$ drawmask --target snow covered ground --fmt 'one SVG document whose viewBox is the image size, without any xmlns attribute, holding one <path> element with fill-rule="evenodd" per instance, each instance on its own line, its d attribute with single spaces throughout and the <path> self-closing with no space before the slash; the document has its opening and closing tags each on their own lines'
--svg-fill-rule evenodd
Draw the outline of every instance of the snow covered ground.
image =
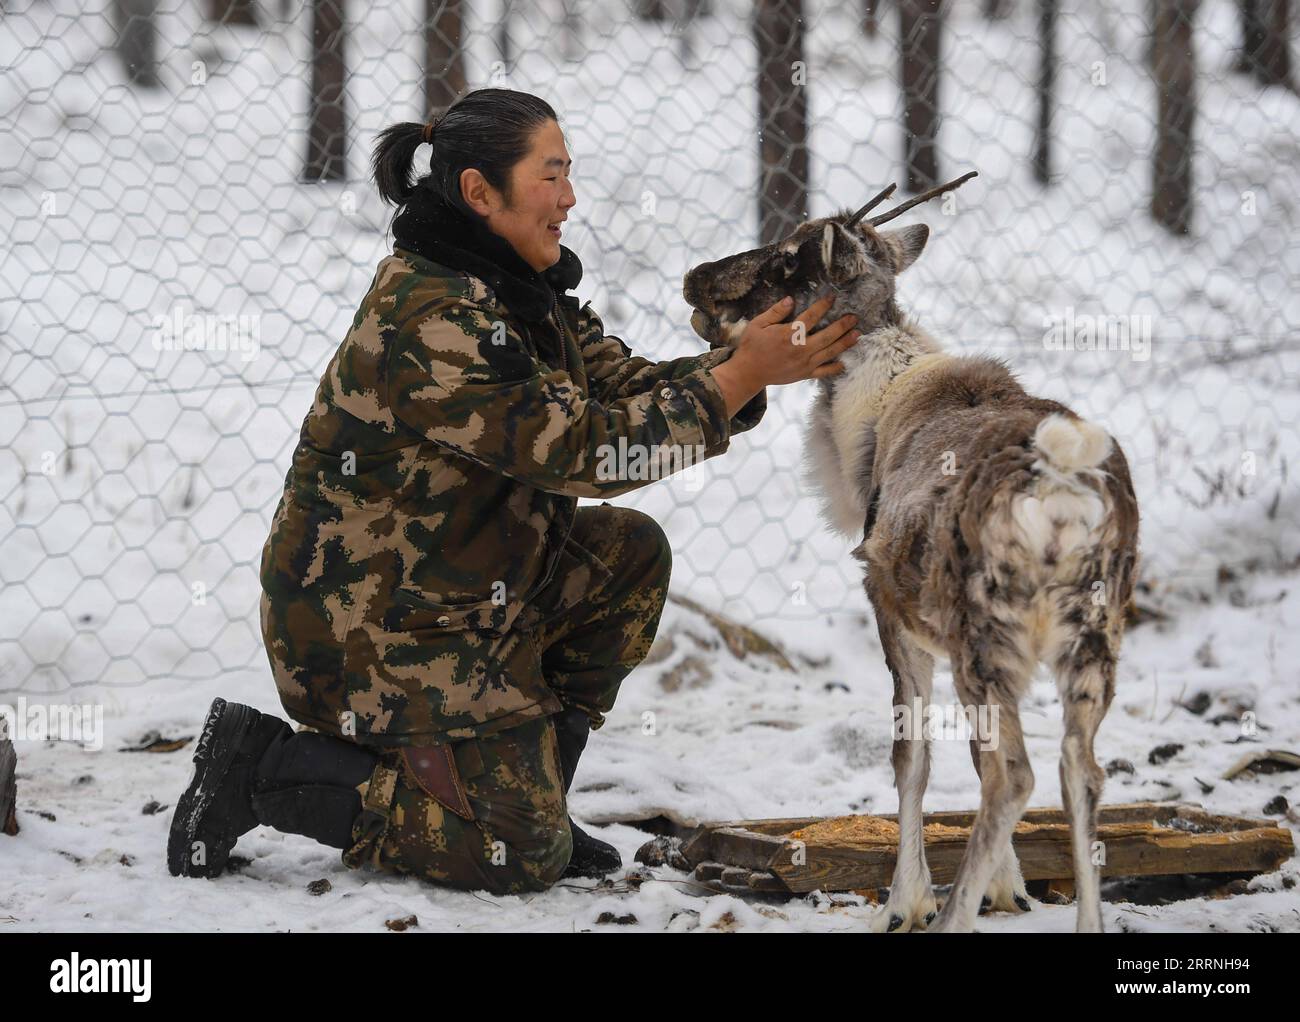
<svg viewBox="0 0 1300 1022">
<path fill-rule="evenodd" d="M 106 44 L 109 24 L 68 0 L 7 7 L 0 47 L 1 188 L 0 345 L 0 702 L 46 699 L 103 707 L 104 747 L 20 742 L 20 837 L 0 839 L 0 929 L 371 929 L 413 913 L 423 928 L 584 930 L 604 912 L 637 918 L 631 928 L 858 929 L 869 908 L 814 899 L 769 906 L 706 893 L 666 868 L 635 890 L 576 882 L 532 898 L 496 898 L 343 870 L 332 851 L 263 830 L 240 842 L 251 865 L 215 883 L 175 881 L 162 863 L 170 807 L 188 779 L 190 749 L 168 754 L 118 752 L 149 731 L 193 735 L 213 694 L 278 711 L 256 624 L 256 562 L 314 384 L 384 252 L 386 215 L 364 179 L 368 145 L 383 125 L 418 117 L 415 15 L 394 0 L 373 3 L 350 41 L 351 184 L 307 187 L 296 180 L 304 138 L 305 21 L 207 35 L 186 7 L 162 17 L 167 90 L 151 97 L 126 88 Z M 1107 781 L 1105 801 L 1192 800 L 1211 810 L 1257 816 L 1277 794 L 1296 802 L 1295 773 L 1226 782 L 1219 775 L 1253 745 L 1300 751 L 1300 493 L 1289 471 L 1300 457 L 1299 102 L 1227 74 L 1236 30 L 1231 3 L 1207 1 L 1198 22 L 1201 115 L 1196 146 L 1197 228 L 1182 242 L 1167 238 L 1145 216 L 1154 95 L 1140 65 L 1139 2 L 1078 5 L 1061 24 L 1060 185 L 1042 192 L 1029 175 L 1035 57 L 1028 17 L 991 27 L 958 4 L 945 50 L 943 168 L 980 170 L 950 217 L 930 206 L 931 247 L 901 282 L 901 302 L 953 348 L 1003 353 L 1033 389 L 1103 423 L 1125 446 L 1143 509 L 1144 602 L 1168 616 L 1130 631 L 1116 701 L 1098 737 L 1098 759 L 1135 765 Z M 895 810 L 888 746 L 890 688 L 853 559 L 821 526 L 797 469 L 806 386 L 771 392 L 768 418 L 692 479 L 669 479 L 619 501 L 653 513 L 674 540 L 674 591 L 761 632 L 790 651 L 798 670 L 731 656 L 699 615 L 670 602 L 653 660 L 634 672 L 579 768 L 572 809 L 583 821 L 706 820 Z M 695 64 L 683 69 L 673 42 L 623 20 L 621 5 L 590 4 L 585 59 L 563 63 L 551 24 L 535 11 L 517 30 L 521 64 L 505 84 L 547 95 L 567 130 L 579 200 L 566 241 L 585 261 L 580 293 L 637 352 L 666 358 L 697 350 L 678 288 L 685 269 L 754 243 L 752 49 L 737 0 L 700 25 Z M 809 50 L 815 216 L 862 200 L 898 174 L 896 62 L 890 36 L 855 45 L 850 22 L 809 0 Z M 1104 905 L 1110 930 L 1300 930 L 1296 860 L 1240 896 L 1162 906 Z M 178 306 L 188 312 L 261 315 L 257 356 L 156 352 L 150 328 Z M 1151 317 L 1148 351 L 1054 351 L 1042 343 L 1047 322 L 1070 315 Z M 1037 781 L 1031 805 L 1058 805 L 1059 705 L 1046 678 L 1023 709 Z M 979 793 L 965 742 L 937 742 L 926 809 L 973 808 Z M 1028 917 L 983 916 L 981 930 L 1072 930 L 1073 908 L 1039 905 Z M 648 835 L 621 821 L 600 831 L 628 860 Z M 492 50 L 476 36 L 470 75 L 487 85 Z M 1214 702 L 1199 716 L 1175 704 L 1204 691 Z M 1251 711 L 1259 733 L 1212 718 Z M 1184 749 L 1157 767 L 1147 753 L 1167 742 Z M 192 60 L 205 61 L 207 84 L 191 86 Z M 306 885 L 325 876 L 333 890 L 313 897 Z M 950 676 L 940 673 L 937 699 L 952 699 Z"/>
<path fill-rule="evenodd" d="M 611 890 L 587 880 L 568 881 L 543 895 L 512 897 L 442 890 L 418 881 L 346 870 L 332 850 L 263 828 L 241 839 L 237 852 L 252 863 L 216 881 L 180 881 L 167 876 L 163 856 L 170 811 L 143 812 L 152 801 L 170 806 L 189 779 L 189 749 L 167 755 L 116 751 L 153 727 L 170 736 L 193 735 L 203 709 L 192 693 L 158 699 L 146 716 L 114 711 L 105 721 L 106 747 L 99 753 L 57 743 L 25 743 L 21 751 L 22 835 L 0 843 L 0 924 L 19 929 L 377 930 L 388 920 L 415 914 L 422 929 L 594 929 L 601 914 L 635 917 L 634 929 L 859 929 L 872 907 L 818 896 L 766 905 L 705 891 L 686 874 L 661 866 L 636 890 L 620 875 Z M 810 622 L 785 649 L 800 668 L 792 674 L 760 654 L 737 660 L 703 617 L 670 602 L 651 661 L 630 676 L 604 728 L 593 735 L 576 777 L 571 810 L 585 822 L 643 820 L 663 814 L 683 824 L 724 819 L 896 811 L 889 746 L 891 686 L 878 645 L 865 622 Z M 1179 605 L 1176 627 L 1142 626 L 1129 635 L 1116 700 L 1097 740 L 1098 762 L 1128 759 L 1135 770 L 1108 779 L 1103 801 L 1191 801 L 1213 812 L 1258 816 L 1275 795 L 1296 799 L 1295 773 L 1226 781 L 1219 777 L 1249 749 L 1295 747 L 1300 704 L 1293 669 L 1300 656 L 1300 589 L 1293 578 L 1265 574 L 1230 587 L 1213 603 Z M 1293 859 L 1279 872 L 1255 879 L 1248 894 L 1160 906 L 1105 903 L 1102 910 L 1108 930 L 1300 931 L 1300 864 Z M 1031 806 L 1059 806 L 1060 713 L 1051 679 L 1042 678 L 1023 705 L 1022 716 L 1036 778 Z M 978 804 L 978 786 L 965 740 L 937 740 L 926 809 L 967 809 Z M 982 916 L 980 931 L 1074 930 L 1074 908 L 1036 904 L 1031 914 Z M 275 713 L 264 679 L 248 671 L 220 688 L 224 695 Z M 631 873 L 635 850 L 651 836 L 624 822 L 593 830 L 618 847 Z M 1258 734 L 1243 741 L 1240 723 L 1213 719 L 1253 711 Z M 1152 748 L 1174 742 L 1183 749 L 1158 767 L 1147 762 Z M 954 702 L 950 676 L 937 676 L 936 705 Z M 1199 716 L 1177 705 L 1201 693 L 1212 700 Z M 309 894 L 308 884 L 325 877 L 333 888 L 323 896 Z M 834 653 L 826 666 L 808 667 L 798 654 L 817 656 Z"/>
</svg>

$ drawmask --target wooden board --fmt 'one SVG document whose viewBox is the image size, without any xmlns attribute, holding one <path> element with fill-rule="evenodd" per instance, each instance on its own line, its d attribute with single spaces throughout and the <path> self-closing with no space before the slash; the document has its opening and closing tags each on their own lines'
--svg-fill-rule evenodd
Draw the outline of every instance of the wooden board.
<svg viewBox="0 0 1300 1022">
<path fill-rule="evenodd" d="M 1101 869 L 1102 876 L 1143 876 L 1194 873 L 1258 873 L 1272 871 L 1295 853 L 1291 833 L 1270 820 L 1211 814 L 1195 804 L 1131 803 L 1100 808 L 1098 840 L 1104 842 L 1106 860 Z M 897 848 L 894 840 L 863 842 L 824 840 L 805 841 L 803 862 L 791 861 L 797 845 L 788 835 L 793 831 L 826 822 L 827 818 L 802 817 L 724 822 L 702 826 L 683 844 L 683 852 L 699 879 L 718 889 L 772 891 L 774 881 L 795 895 L 815 890 L 841 891 L 888 886 L 892 881 Z M 1026 811 L 1013 841 L 1025 881 L 1070 878 L 1073 874 L 1069 828 L 1062 809 L 1033 808 Z M 975 811 L 926 813 L 925 823 L 965 829 L 925 837 L 926 855 L 934 884 L 951 883 L 963 855 Z M 897 823 L 896 813 L 872 818 Z M 868 817 L 835 818 L 860 822 Z"/>
</svg>

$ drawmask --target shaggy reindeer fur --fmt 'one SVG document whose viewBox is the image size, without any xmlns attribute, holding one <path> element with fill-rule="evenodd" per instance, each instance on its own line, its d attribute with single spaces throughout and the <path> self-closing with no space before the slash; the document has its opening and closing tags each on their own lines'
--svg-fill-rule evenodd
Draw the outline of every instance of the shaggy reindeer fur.
<svg viewBox="0 0 1300 1022">
<path fill-rule="evenodd" d="M 892 759 L 899 796 L 900 849 L 888 903 L 872 922 L 876 930 L 971 930 L 982 902 L 998 910 L 1027 911 L 1030 905 L 1010 838 L 1034 787 L 1017 709 L 1039 661 L 1054 671 L 1066 719 L 1059 774 L 1071 833 L 1080 932 L 1102 930 L 1095 838 L 1103 775 L 1094 758 L 1093 737 L 1113 697 L 1124 613 L 1133 588 L 1137 559 L 1138 510 L 1125 458 L 1108 433 L 1056 402 L 1027 395 L 1004 362 L 988 357 L 951 355 L 894 304 L 894 277 L 918 258 L 929 236 L 924 224 L 880 233 L 868 223 L 851 224 L 848 211 L 803 224 L 781 242 L 694 268 L 685 278 L 684 295 L 695 311 L 691 323 L 706 340 L 737 344 L 747 322 L 789 293 L 800 310 L 829 289 L 836 298 L 823 323 L 853 312 L 864 336 L 841 357 L 845 372 L 819 381 L 806 438 L 807 474 L 831 528 L 860 541 L 852 553 L 865 564 L 865 584 L 894 686 L 894 708 L 930 704 L 934 657 L 948 657 L 963 708 L 997 708 L 994 748 L 972 739 L 970 752 L 981 781 L 981 804 L 952 890 L 939 915 L 924 852 L 921 803 L 929 772 L 929 740 L 895 740 Z"/>
</svg>

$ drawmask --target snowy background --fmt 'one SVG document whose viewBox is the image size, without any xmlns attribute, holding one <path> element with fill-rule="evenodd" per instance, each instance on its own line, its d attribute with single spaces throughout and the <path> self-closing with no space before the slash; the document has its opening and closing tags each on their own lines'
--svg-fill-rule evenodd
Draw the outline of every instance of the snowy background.
<svg viewBox="0 0 1300 1022">
<path fill-rule="evenodd" d="M 212 884 L 173 880 L 162 861 L 171 806 L 189 778 L 189 753 L 121 753 L 149 732 L 193 736 L 214 694 L 280 713 L 257 627 L 257 561 L 314 386 L 392 238 L 365 169 L 374 134 L 393 121 L 421 119 L 416 5 L 386 0 L 353 9 L 348 43 L 349 183 L 301 184 L 309 47 L 303 10 L 266 6 L 261 30 L 212 27 L 193 3 L 162 3 L 163 89 L 149 94 L 128 85 L 112 52 L 112 24 L 100 5 L 6 2 L 0 28 L 0 443 L 0 702 L 75 702 L 104 708 L 104 749 L 63 742 L 19 742 L 20 837 L 0 839 L 0 929 L 363 929 L 414 913 L 423 929 L 587 929 L 606 911 L 651 929 L 862 929 L 869 906 L 811 898 L 774 905 L 709 894 L 668 868 L 642 884 L 573 882 L 532 898 L 495 898 L 343 869 L 334 851 L 263 829 L 240 841 L 245 868 Z M 1198 101 L 1193 235 L 1173 240 L 1147 216 L 1155 93 L 1142 62 L 1144 0 L 1061 4 L 1057 185 L 1041 190 L 1030 173 L 1037 54 L 1030 4 L 999 24 L 957 0 L 945 35 L 941 174 L 980 170 L 948 217 L 934 203 L 909 217 L 934 229 L 928 251 L 900 282 L 900 302 L 954 350 L 999 352 L 1030 388 L 1104 424 L 1126 449 L 1143 511 L 1141 604 L 1159 616 L 1128 633 L 1116 700 L 1098 738 L 1098 760 L 1133 763 L 1108 781 L 1104 801 L 1187 800 L 1230 814 L 1261 815 L 1271 799 L 1296 797 L 1293 772 L 1227 782 L 1219 776 L 1249 748 L 1300 749 L 1300 496 L 1291 472 L 1300 454 L 1300 99 L 1230 72 L 1238 37 L 1234 3 L 1206 0 L 1197 18 Z M 650 660 L 633 673 L 579 767 L 571 808 L 630 859 L 648 834 L 630 823 L 896 811 L 888 747 L 891 686 L 848 546 L 822 528 L 798 470 L 809 386 L 771 389 L 766 420 L 699 471 L 618 499 L 655 515 L 674 542 L 673 590 L 779 643 L 796 669 L 759 655 L 735 658 L 705 618 L 671 601 Z M 585 262 L 579 293 L 637 353 L 664 359 L 699 350 L 679 288 L 688 267 L 756 244 L 754 50 L 742 0 L 721 3 L 694 27 L 690 60 L 667 29 L 630 20 L 621 2 L 580 4 L 586 50 L 569 61 L 557 43 L 558 4 L 527 9 L 513 23 L 519 63 L 500 76 L 488 22 L 470 14 L 470 84 L 499 84 L 543 94 L 562 116 L 578 199 L 564 240 Z M 808 0 L 807 49 L 814 216 L 861 202 L 901 173 L 895 18 L 888 4 L 880 37 L 863 40 L 851 5 Z M 1109 930 L 1300 930 L 1296 860 L 1236 897 L 1153 906 L 1106 903 Z M 154 318 L 183 312 L 259 316 L 258 354 L 154 351 Z M 1047 351 L 1044 321 L 1075 314 L 1152 317 L 1151 353 Z M 1022 708 L 1037 778 L 1031 806 L 1058 806 L 1059 705 L 1045 675 Z M 965 741 L 937 741 L 926 810 L 974 808 L 979 790 Z M 1039 905 L 1026 917 L 982 916 L 980 930 L 1073 930 L 1074 908 Z M 1147 754 L 1168 742 L 1184 749 L 1157 767 Z M 938 673 L 935 701 L 952 700 L 950 675 Z M 1203 693 L 1211 705 L 1199 715 L 1178 705 Z M 318 898 L 306 886 L 324 876 L 334 888 Z"/>
</svg>

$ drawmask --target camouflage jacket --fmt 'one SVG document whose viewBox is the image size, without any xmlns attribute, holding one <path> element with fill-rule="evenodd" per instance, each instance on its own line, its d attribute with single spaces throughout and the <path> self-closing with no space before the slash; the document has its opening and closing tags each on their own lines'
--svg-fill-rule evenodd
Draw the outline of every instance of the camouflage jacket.
<svg viewBox="0 0 1300 1022">
<path fill-rule="evenodd" d="M 456 248 L 424 246 L 446 260 L 438 262 L 399 246 L 381 262 L 346 335 L 323 373 L 297 445 L 261 561 L 263 637 L 282 704 L 292 719 L 373 745 L 427 744 L 488 734 L 561 708 L 541 675 L 539 652 L 526 626 L 529 601 L 558 571 L 576 570 L 592 558 L 568 537 L 579 497 L 597 498 L 630 492 L 684 465 L 667 458 L 656 473 L 610 472 L 609 449 L 697 448 L 704 459 L 727 450 L 731 434 L 753 428 L 767 408 L 762 391 L 729 422 L 722 394 L 708 371 L 732 353 L 726 347 L 658 363 L 633 355 L 586 304 L 486 264 Z M 563 248 L 565 266 L 571 270 L 578 257 Z"/>
</svg>

